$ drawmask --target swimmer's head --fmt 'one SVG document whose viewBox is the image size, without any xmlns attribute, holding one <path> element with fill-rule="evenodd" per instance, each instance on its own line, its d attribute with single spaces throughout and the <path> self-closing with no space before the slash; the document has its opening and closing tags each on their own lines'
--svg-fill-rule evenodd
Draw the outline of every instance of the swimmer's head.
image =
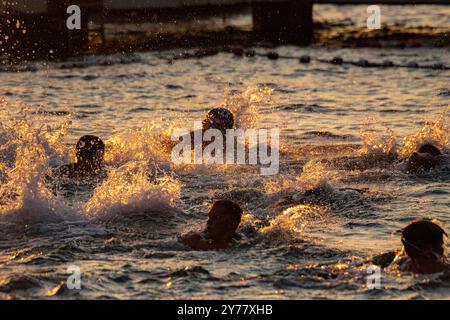
<svg viewBox="0 0 450 320">
<path fill-rule="evenodd" d="M 77 143 L 76 148 L 76 152 L 77 162 L 81 164 L 98 165 L 103 161 L 105 146 L 102 140 L 98 137 L 91 135 L 86 135 L 81 137 Z"/>
<path fill-rule="evenodd" d="M 442 258 L 444 254 L 444 237 L 448 235 L 440 226 L 433 222 L 425 220 L 419 220 L 414 222 L 413 222 L 403 229 L 401 240 L 405 251 L 408 256 L 414 260 L 436 261 Z"/>
<path fill-rule="evenodd" d="M 432 144 L 428 143 L 423 145 L 418 149 L 417 153 L 425 153 L 429 154 L 433 156 L 436 156 L 441 155 L 441 151 L 435 146 Z"/>
<path fill-rule="evenodd" d="M 224 133 L 228 129 L 232 129 L 234 125 L 234 117 L 231 111 L 227 109 L 223 108 L 215 108 L 210 110 L 207 114 L 205 118 L 202 122 L 202 126 L 203 130 L 212 129 L 218 129 Z"/>
<path fill-rule="evenodd" d="M 432 155 L 428 153 L 421 153 L 415 152 L 407 159 L 406 164 L 406 171 L 409 173 L 414 173 L 418 172 L 422 170 L 428 171 L 431 170 L 437 166 L 438 160 Z"/>
<path fill-rule="evenodd" d="M 225 200 L 219 200 L 214 203 L 208 215 L 207 228 L 209 238 L 215 241 L 220 242 L 230 242 L 235 234 L 236 231 L 240 223 L 242 214 L 242 210 L 239 205 L 231 201 Z"/>
</svg>

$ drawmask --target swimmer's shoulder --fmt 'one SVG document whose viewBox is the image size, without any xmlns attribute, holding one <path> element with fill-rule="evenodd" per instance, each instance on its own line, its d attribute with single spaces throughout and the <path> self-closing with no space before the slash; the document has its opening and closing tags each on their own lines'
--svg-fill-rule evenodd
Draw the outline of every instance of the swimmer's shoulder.
<svg viewBox="0 0 450 320">
<path fill-rule="evenodd" d="M 386 268 L 387 267 L 393 263 L 398 253 L 395 251 L 388 251 L 390 252 L 385 252 L 374 256 L 371 260 L 371 263 L 382 268 Z"/>
<path fill-rule="evenodd" d="M 52 175 L 55 178 L 79 179 L 103 179 L 107 178 L 107 172 L 104 168 L 88 173 L 83 170 L 75 163 L 63 165 L 53 170 Z"/>
<path fill-rule="evenodd" d="M 378 266 L 384 269 L 387 269 L 393 271 L 398 271 L 407 272 L 413 270 L 412 262 L 410 258 L 406 254 L 403 250 L 398 250 L 396 251 L 391 251 L 379 254 L 373 257 L 371 261 L 373 264 Z"/>
<path fill-rule="evenodd" d="M 232 239 L 231 243 L 222 243 L 216 242 L 208 238 L 206 233 L 204 232 L 199 233 L 195 232 L 191 232 L 179 237 L 178 241 L 186 246 L 191 250 L 200 251 L 225 250 L 239 241 L 239 235 Z"/>
</svg>

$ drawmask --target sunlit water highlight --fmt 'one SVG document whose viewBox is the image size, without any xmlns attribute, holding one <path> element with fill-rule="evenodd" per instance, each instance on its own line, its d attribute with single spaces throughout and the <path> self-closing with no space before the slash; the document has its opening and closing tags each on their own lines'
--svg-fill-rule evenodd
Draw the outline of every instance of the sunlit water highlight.
<svg viewBox="0 0 450 320">
<path fill-rule="evenodd" d="M 85 64 L 53 63 L 32 72 L 0 74 L 0 298 L 48 297 L 69 298 L 439 298 L 449 298 L 449 275 L 418 276 L 383 273 L 382 290 L 369 290 L 366 286 L 367 259 L 374 254 L 400 247 L 398 230 L 417 217 L 437 218 L 444 226 L 450 224 L 448 137 L 448 115 L 450 71 L 414 68 L 363 68 L 351 65 L 330 65 L 314 60 L 309 64 L 301 64 L 295 59 L 237 58 L 225 53 L 200 59 L 166 62 L 176 51 L 86 58 Z M 279 175 L 263 177 L 255 166 L 173 166 L 170 156 L 170 135 L 176 127 L 192 129 L 194 120 L 201 120 L 206 111 L 214 106 L 225 106 L 234 111 L 240 128 L 281 128 L 281 162 Z M 231 198 L 244 208 L 245 213 L 239 232 L 241 240 L 225 252 L 190 252 L 177 242 L 177 234 L 202 229 L 212 199 Z M 283 56 L 309 55 L 327 60 L 337 55 L 354 62 L 362 59 L 377 62 L 389 59 L 398 64 L 410 62 L 450 65 L 449 51 L 445 48 L 367 49 L 297 48 L 288 46 L 276 49 Z M 61 181 L 51 187 L 46 177 L 51 168 L 74 160 L 73 145 L 80 136 L 87 133 L 100 135 L 106 142 L 107 178 L 93 181 Z M 410 155 L 423 142 L 433 142 L 445 151 L 444 160 L 434 173 L 407 175 L 396 166 L 349 170 L 338 161 L 348 156 Z M 290 195 L 295 201 L 301 192 L 316 187 L 326 190 L 327 198 L 319 203 L 286 204 L 283 199 Z M 82 274 L 82 291 L 73 291 L 58 287 L 68 276 L 67 267 L 71 265 L 80 266 Z M 419 24 L 424 18 L 413 9 L 407 9 Z M 363 196 L 345 188 L 367 189 Z M 115 61 L 112 66 L 102 65 L 104 60 Z M 325 16 L 333 20 L 339 11 Z"/>
</svg>

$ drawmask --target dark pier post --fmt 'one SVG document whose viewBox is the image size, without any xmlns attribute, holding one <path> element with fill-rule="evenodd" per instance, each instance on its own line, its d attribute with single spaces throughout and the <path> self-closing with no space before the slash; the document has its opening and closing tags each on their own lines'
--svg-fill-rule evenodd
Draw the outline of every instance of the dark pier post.
<svg viewBox="0 0 450 320">
<path fill-rule="evenodd" d="M 7 54 L 11 60 L 51 59 L 70 56 L 77 54 L 85 50 L 89 44 L 89 36 L 92 31 L 96 32 L 104 43 L 104 31 L 103 26 L 104 6 L 102 0 L 39 0 L 47 4 L 45 12 L 35 13 L 25 7 L 20 10 L 15 10 L 13 5 L 6 7 L 0 18 L 7 17 L 0 22 L 0 35 L 8 40 L 1 44 L 0 49 Z M 76 5 L 80 7 L 81 11 L 80 19 L 81 25 L 81 29 L 68 29 L 67 22 L 72 12 L 67 12 L 69 5 Z M 99 29 L 89 30 L 89 21 L 95 17 L 101 21 Z"/>
<path fill-rule="evenodd" d="M 311 0 L 288 0 L 284 1 L 280 1 L 257 3 L 252 4 L 253 24 L 254 30 L 258 38 L 270 40 L 275 43 L 292 43 L 302 45 L 306 45 L 312 40 L 313 32 L 313 5 Z"/>
<path fill-rule="evenodd" d="M 49 38 L 48 37 L 49 42 L 54 48 L 52 50 L 56 56 L 63 56 L 72 55 L 82 51 L 88 42 L 88 25 L 87 12 L 83 12 L 83 1 L 59 0 L 47 0 L 49 21 L 53 21 L 54 25 L 53 30 L 54 34 L 53 36 L 57 43 Z M 81 29 L 69 30 L 66 23 L 69 16 L 66 9 L 71 5 L 77 5 L 81 7 Z"/>
</svg>

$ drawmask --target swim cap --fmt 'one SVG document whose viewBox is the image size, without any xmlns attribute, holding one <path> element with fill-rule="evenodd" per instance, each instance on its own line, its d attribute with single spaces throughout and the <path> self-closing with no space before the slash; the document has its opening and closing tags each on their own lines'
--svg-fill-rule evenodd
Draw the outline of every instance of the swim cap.
<svg viewBox="0 0 450 320">
<path fill-rule="evenodd" d="M 103 142 L 99 137 L 91 135 L 86 135 L 81 137 L 77 143 L 76 148 L 76 156 L 79 161 L 91 161 L 103 157 L 105 146 Z"/>
<path fill-rule="evenodd" d="M 443 235 L 447 236 L 447 234 L 440 226 L 433 222 L 425 220 L 419 220 L 414 222 L 413 222 L 403 229 L 401 240 L 404 246 L 405 252 L 411 257 L 418 257 L 416 256 L 428 257 L 430 253 L 434 253 L 435 255 L 442 256 L 444 253 L 443 243 L 444 245 Z"/>
<path fill-rule="evenodd" d="M 419 154 L 420 153 L 427 153 L 432 155 L 435 156 L 441 155 L 441 151 L 435 146 L 432 144 L 428 143 L 423 145 L 418 149 Z"/>
<path fill-rule="evenodd" d="M 234 125 L 234 117 L 232 113 L 228 109 L 222 108 L 214 108 L 209 111 L 206 116 L 202 123 L 203 129 L 206 130 L 211 128 L 220 130 L 224 131 L 228 129 L 232 129 Z"/>
</svg>

